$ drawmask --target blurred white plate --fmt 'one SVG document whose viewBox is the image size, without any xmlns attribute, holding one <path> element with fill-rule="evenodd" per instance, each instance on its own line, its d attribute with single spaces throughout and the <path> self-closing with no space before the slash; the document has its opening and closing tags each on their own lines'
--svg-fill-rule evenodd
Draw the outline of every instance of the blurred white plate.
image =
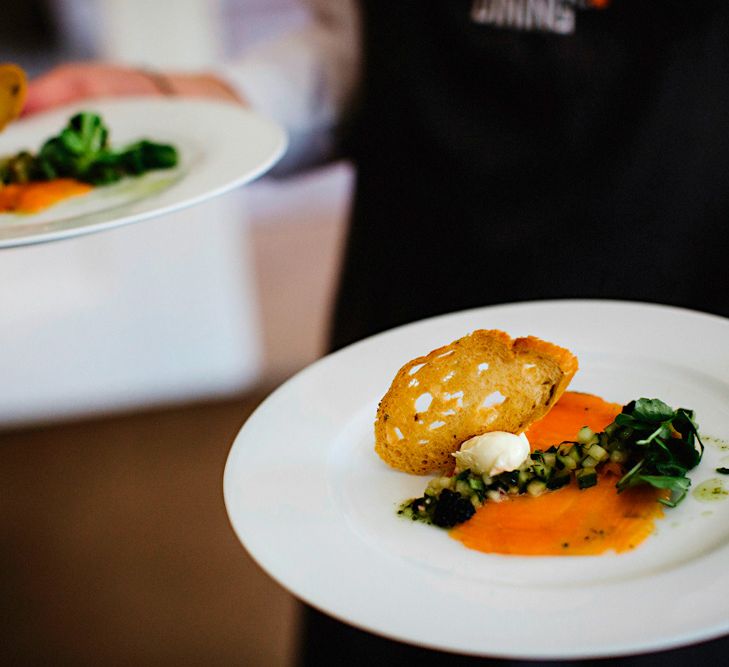
<svg viewBox="0 0 729 667">
<path fill-rule="evenodd" d="M 729 631 L 729 502 L 704 504 L 690 496 L 658 522 L 656 533 L 632 553 L 594 557 L 520 557 L 486 554 L 469 550 L 438 529 L 396 517 L 398 502 L 421 494 L 428 480 L 391 470 L 374 455 L 372 426 L 377 404 L 401 364 L 478 328 L 499 328 L 515 336 L 533 334 L 568 347 L 578 355 L 581 369 L 570 387 L 622 403 L 641 396 L 661 398 L 670 404 L 695 409 L 701 431 L 729 441 L 729 320 L 675 308 L 607 301 L 551 301 L 491 307 L 430 319 L 370 338 L 318 361 L 275 391 L 247 421 L 233 445 L 225 471 L 224 494 L 232 525 L 248 551 L 271 576 L 306 602 L 342 620 L 372 632 L 419 645 L 469 654 L 541 659 L 610 656 L 671 647 L 714 637 Z M 719 443 L 707 443 L 704 461 L 692 475 L 694 484 L 714 476 L 729 454 Z"/>
<path fill-rule="evenodd" d="M 275 123 L 237 105 L 200 99 L 142 97 L 122 100 L 90 101 L 21 120 L 8 127 L 0 137 L 0 156 L 12 154 L 24 149 L 36 152 L 47 138 L 58 134 L 75 112 L 85 110 L 100 113 L 110 132 L 110 141 L 113 146 L 121 146 L 143 138 L 175 145 L 179 151 L 180 163 L 177 168 L 151 172 L 141 177 L 125 179 L 117 184 L 96 188 L 86 195 L 70 198 L 36 214 L 0 214 L 0 248 L 62 239 L 112 228 L 172 212 L 222 194 L 263 174 L 279 159 L 286 147 L 285 132 Z"/>
</svg>

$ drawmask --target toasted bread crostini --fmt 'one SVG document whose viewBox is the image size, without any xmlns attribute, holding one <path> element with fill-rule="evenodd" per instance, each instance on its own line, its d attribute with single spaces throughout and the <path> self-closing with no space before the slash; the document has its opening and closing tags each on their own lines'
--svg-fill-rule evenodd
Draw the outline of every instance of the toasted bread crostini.
<svg viewBox="0 0 729 667">
<path fill-rule="evenodd" d="M 18 65 L 6 63 L 0 63 L 0 132 L 4 129 L 6 125 L 17 118 L 22 111 L 25 100 L 27 88 L 27 80 L 24 72 Z"/>
<path fill-rule="evenodd" d="M 520 433 L 547 413 L 562 395 L 578 368 L 577 358 L 568 350 L 531 336 L 514 340 L 506 333 L 496 330 L 478 330 L 473 333 L 407 363 L 400 369 L 379 405 L 375 425 L 375 448 L 380 457 L 392 467 L 414 474 L 424 474 L 451 469 L 453 462 L 452 455 L 466 439 L 491 431 Z"/>
</svg>

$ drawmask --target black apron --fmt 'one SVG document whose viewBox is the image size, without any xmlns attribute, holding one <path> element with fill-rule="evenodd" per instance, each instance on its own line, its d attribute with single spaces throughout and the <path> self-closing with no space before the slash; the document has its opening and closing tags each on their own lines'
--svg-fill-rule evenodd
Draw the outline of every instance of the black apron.
<svg viewBox="0 0 729 667">
<path fill-rule="evenodd" d="M 471 307 L 533 299 L 569 297 L 617 298 L 665 303 L 729 315 L 729 3 L 719 1 L 616 0 L 605 10 L 577 11 L 575 33 L 566 35 L 482 25 L 471 20 L 471 0 L 375 0 L 363 3 L 365 66 L 362 105 L 349 139 L 358 170 L 355 202 L 331 340 L 334 348 L 405 322 Z"/>
<path fill-rule="evenodd" d="M 465 0 L 374 0 L 362 2 L 365 67 L 361 105 L 348 140 L 358 171 L 355 202 L 332 334 L 334 348 L 405 322 L 465 308 L 525 300 L 569 297 L 618 298 L 678 305 L 729 316 L 729 7 L 721 1 L 615 0 L 605 10 L 574 8 L 575 30 L 570 34 L 520 29 L 518 8 L 527 2 L 512 0 L 511 26 L 488 24 L 497 2 Z M 308 665 L 485 664 L 492 662 L 451 656 L 373 637 L 307 609 L 301 662 Z M 724 663 L 729 641 L 721 640 L 653 656 L 609 660 L 611 665 L 671 665 Z M 551 1 L 567 8 L 591 3 Z M 485 23 L 472 20 L 477 9 Z"/>
</svg>

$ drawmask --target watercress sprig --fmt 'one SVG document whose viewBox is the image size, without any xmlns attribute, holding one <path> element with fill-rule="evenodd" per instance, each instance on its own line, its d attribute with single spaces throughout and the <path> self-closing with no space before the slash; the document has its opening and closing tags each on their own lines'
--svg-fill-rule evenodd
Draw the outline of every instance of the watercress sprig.
<svg viewBox="0 0 729 667">
<path fill-rule="evenodd" d="M 624 448 L 630 454 L 627 463 L 628 471 L 616 484 L 618 492 L 639 484 L 649 484 L 657 488 L 670 490 L 670 497 L 658 499 L 664 505 L 675 507 L 687 494 L 690 484 L 687 472 L 695 467 L 701 460 L 704 448 L 699 436 L 693 411 L 682 408 L 675 410 L 659 399 L 640 398 L 627 404 L 615 420 L 615 424 L 622 428 L 612 436 L 621 440 Z"/>
</svg>

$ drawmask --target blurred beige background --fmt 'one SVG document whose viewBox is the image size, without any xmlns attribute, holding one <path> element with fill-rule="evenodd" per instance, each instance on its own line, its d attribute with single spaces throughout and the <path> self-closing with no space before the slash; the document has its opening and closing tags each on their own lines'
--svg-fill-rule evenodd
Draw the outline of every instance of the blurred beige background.
<svg viewBox="0 0 729 667">
<path fill-rule="evenodd" d="M 0 660 L 4 663 L 293 665 L 296 657 L 297 604 L 250 560 L 229 527 L 222 500 L 222 473 L 228 449 L 245 418 L 269 390 L 323 353 L 347 214 L 352 176 L 350 165 L 339 163 L 284 178 L 267 177 L 240 191 L 180 214 L 102 234 L 55 244 L 0 252 L 0 535 L 2 542 L 0 570 Z M 238 56 L 251 44 L 298 25 L 306 16 L 295 0 L 184 0 L 150 3 L 139 0 L 33 0 L 4 9 L 2 60 L 17 61 L 34 74 L 62 61 L 97 57 L 153 67 L 199 67 Z"/>
</svg>

